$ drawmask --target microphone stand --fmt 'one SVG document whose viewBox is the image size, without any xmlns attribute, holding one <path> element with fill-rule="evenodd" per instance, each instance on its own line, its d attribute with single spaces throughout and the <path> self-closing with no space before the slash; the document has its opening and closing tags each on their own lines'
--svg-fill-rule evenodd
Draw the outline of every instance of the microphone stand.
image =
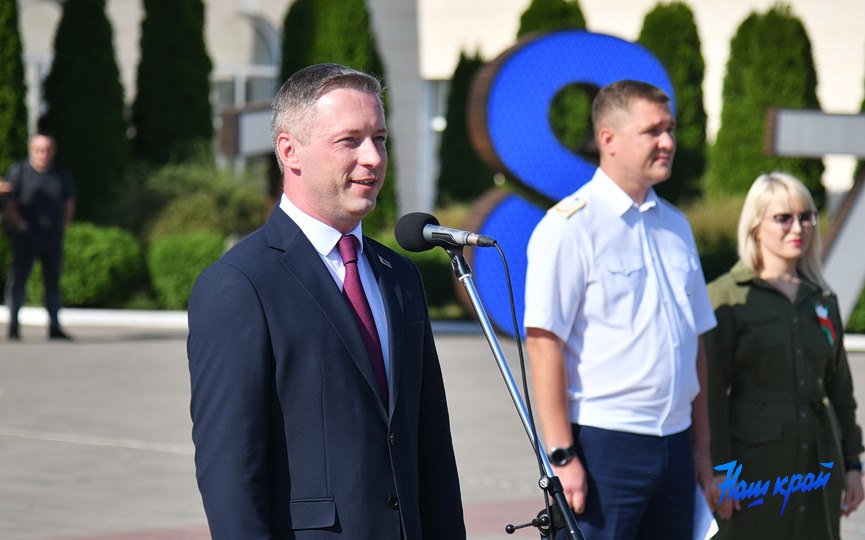
<svg viewBox="0 0 865 540">
<path fill-rule="evenodd" d="M 585 540 L 577 525 L 574 515 L 566 500 L 560 480 L 555 476 L 543 445 L 538 439 L 526 407 L 504 356 L 482 302 L 473 281 L 470 267 L 464 257 L 462 246 L 444 248 L 451 258 L 451 264 L 457 278 L 465 287 L 491 349 L 533 448 L 543 467 L 544 475 L 539 480 L 539 486 L 553 498 L 552 516 L 547 515 L 545 508 L 531 523 L 518 526 L 508 525 L 505 530 L 511 535 L 516 529 L 534 525 L 538 528 L 542 539 L 553 539 L 557 529 L 564 528 L 570 540 Z"/>
</svg>

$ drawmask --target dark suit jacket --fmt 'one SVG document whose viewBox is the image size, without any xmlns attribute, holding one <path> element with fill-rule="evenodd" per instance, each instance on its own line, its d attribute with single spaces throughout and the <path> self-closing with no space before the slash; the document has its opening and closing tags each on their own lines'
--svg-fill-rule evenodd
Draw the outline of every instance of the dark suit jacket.
<svg viewBox="0 0 865 540">
<path fill-rule="evenodd" d="M 399 540 L 402 529 L 406 540 L 466 538 L 442 378 L 419 274 L 410 261 L 366 237 L 363 250 L 376 274 L 390 325 L 390 411 L 379 397 L 370 362 L 351 309 L 314 248 L 294 222 L 278 207 L 264 226 L 239 243 L 199 277 L 190 296 L 188 352 L 192 394 L 191 409 L 197 478 L 212 535 L 216 539 L 245 540 L 254 538 Z"/>
</svg>

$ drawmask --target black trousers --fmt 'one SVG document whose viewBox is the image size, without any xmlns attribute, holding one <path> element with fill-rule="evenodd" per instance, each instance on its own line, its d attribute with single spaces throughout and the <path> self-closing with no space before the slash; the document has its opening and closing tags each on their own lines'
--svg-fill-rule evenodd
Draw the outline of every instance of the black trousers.
<svg viewBox="0 0 865 540">
<path fill-rule="evenodd" d="M 10 330 L 18 330 L 18 313 L 24 302 L 27 281 L 37 260 L 41 261 L 45 294 L 44 302 L 50 319 L 51 329 L 59 329 L 58 313 L 61 304 L 59 284 L 63 255 L 63 234 L 42 234 L 31 231 L 18 232 L 11 234 L 12 254 L 12 266 L 7 278 L 6 291 L 6 301 L 10 317 Z"/>
</svg>

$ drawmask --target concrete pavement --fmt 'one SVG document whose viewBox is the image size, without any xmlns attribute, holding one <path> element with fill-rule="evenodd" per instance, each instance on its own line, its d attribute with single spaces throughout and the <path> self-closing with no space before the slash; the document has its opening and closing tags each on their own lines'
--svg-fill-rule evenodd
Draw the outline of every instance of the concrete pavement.
<svg viewBox="0 0 865 540">
<path fill-rule="evenodd" d="M 8 343 L 0 338 L 0 540 L 197 540 L 209 537 L 194 478 L 188 409 L 189 387 L 185 353 L 185 318 L 179 316 L 171 325 L 156 314 L 144 314 L 145 322 L 127 322 L 121 312 L 106 317 L 63 310 L 62 321 L 76 342 L 50 342 L 45 339 L 45 327 L 37 321 L 24 326 L 22 343 Z M 542 506 L 542 497 L 536 483 L 539 476 L 530 445 L 485 339 L 472 325 L 437 325 L 436 334 L 449 398 L 455 446 L 461 478 L 469 537 L 474 540 L 539 537 L 531 528 L 509 536 L 503 532 L 505 524 L 527 522 Z M 841 522 L 845 539 L 865 538 L 865 509 Z M 865 353 L 850 355 L 861 404 L 865 402 Z M 502 348 L 518 383 L 520 379 L 515 342 L 502 339 Z M 860 423 L 865 425 L 865 414 L 860 410 Z"/>
</svg>

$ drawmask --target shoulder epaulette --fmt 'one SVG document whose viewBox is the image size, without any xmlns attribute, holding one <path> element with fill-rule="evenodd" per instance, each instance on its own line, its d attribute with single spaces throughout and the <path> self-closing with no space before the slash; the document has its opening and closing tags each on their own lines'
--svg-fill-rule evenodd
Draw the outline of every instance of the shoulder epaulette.
<svg viewBox="0 0 865 540">
<path fill-rule="evenodd" d="M 586 201 L 577 197 L 567 197 L 559 202 L 548 210 L 548 214 L 553 214 L 561 216 L 567 219 L 585 207 L 587 203 Z"/>
</svg>

